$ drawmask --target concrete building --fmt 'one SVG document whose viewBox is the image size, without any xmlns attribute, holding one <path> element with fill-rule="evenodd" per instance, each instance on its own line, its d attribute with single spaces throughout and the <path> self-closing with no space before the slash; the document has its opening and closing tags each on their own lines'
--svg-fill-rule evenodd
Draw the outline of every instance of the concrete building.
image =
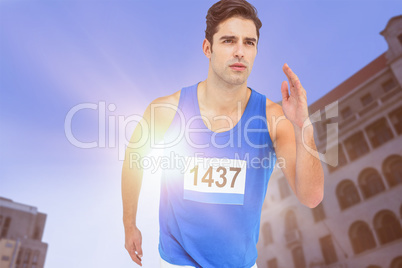
<svg viewBox="0 0 402 268">
<path fill-rule="evenodd" d="M 391 19 L 381 34 L 389 45 L 388 50 L 309 107 L 317 133 L 316 142 L 324 164 L 325 179 L 324 200 L 315 208 L 311 209 L 300 204 L 288 185 L 283 173 L 277 168 L 272 175 L 262 213 L 260 238 L 258 245 L 259 257 L 257 263 L 259 268 L 309 268 L 313 267 L 386 268 L 402 268 L 402 231 L 401 227 L 402 209 L 402 15 Z"/>
<path fill-rule="evenodd" d="M 44 266 L 48 244 L 41 241 L 43 235 L 46 218 L 46 214 L 41 213 L 34 207 L 14 202 L 12 200 L 0 197 L 0 268 L 6 267 L 9 268 L 43 268 Z"/>
</svg>

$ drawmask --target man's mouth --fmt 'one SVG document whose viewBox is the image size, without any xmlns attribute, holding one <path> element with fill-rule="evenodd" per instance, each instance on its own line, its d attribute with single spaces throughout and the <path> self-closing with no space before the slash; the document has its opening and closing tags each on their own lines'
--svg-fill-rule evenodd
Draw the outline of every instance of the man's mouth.
<svg viewBox="0 0 402 268">
<path fill-rule="evenodd" d="M 236 71 L 242 71 L 246 69 L 246 66 L 243 64 L 239 63 L 235 63 L 235 64 L 230 65 L 230 68 Z"/>
</svg>

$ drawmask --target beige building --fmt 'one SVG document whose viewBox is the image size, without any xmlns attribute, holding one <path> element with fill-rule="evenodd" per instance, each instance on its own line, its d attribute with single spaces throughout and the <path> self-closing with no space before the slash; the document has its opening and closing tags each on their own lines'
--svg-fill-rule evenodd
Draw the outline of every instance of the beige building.
<svg viewBox="0 0 402 268">
<path fill-rule="evenodd" d="M 257 263 L 259 268 L 308 268 L 312 267 L 385 268 L 402 268 L 402 94 L 402 15 L 391 19 L 381 34 L 388 43 L 388 50 L 309 107 L 317 133 L 316 140 L 319 151 L 325 161 L 324 168 L 325 175 L 324 200 L 314 209 L 301 205 L 290 189 L 282 172 L 276 169 L 271 177 L 262 213 L 260 238 L 258 245 L 259 257 Z"/>
<path fill-rule="evenodd" d="M 41 241 L 43 235 L 46 218 L 46 214 L 41 213 L 34 207 L 14 202 L 12 200 L 0 197 L 0 268 L 43 268 L 44 266 L 48 244 Z"/>
<path fill-rule="evenodd" d="M 6 268 L 15 267 L 15 264 L 20 245 L 20 242 L 15 240 L 7 239 L 2 238 L 1 240 L 0 238 L 0 258 L 1 256 L 0 263 L 0 268 Z"/>
</svg>

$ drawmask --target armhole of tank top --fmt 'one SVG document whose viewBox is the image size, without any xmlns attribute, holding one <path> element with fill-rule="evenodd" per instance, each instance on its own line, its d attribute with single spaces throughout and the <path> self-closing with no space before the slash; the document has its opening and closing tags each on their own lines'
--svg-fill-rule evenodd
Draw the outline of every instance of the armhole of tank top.
<svg viewBox="0 0 402 268">
<path fill-rule="evenodd" d="M 178 119 L 176 118 L 179 116 L 177 110 L 182 109 L 183 103 L 186 93 L 185 87 L 180 90 L 179 102 L 178 103 L 177 109 L 174 116 L 172 121 L 165 133 L 165 136 L 168 136 L 172 130 L 172 124 L 173 126 Z"/>
<path fill-rule="evenodd" d="M 267 137 L 267 141 L 269 144 L 269 148 L 271 148 L 275 153 L 275 148 L 274 148 L 272 139 L 271 138 L 270 131 L 272 128 L 272 126 L 269 126 L 268 118 L 267 114 L 266 103 L 266 99 L 267 99 L 265 95 L 261 95 L 263 96 L 263 101 L 264 113 L 267 124 L 267 130 L 268 128 Z"/>
</svg>

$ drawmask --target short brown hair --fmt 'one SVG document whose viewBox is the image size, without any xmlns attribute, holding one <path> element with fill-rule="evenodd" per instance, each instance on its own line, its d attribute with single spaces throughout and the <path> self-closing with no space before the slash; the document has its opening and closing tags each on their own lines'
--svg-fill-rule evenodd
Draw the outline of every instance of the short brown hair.
<svg viewBox="0 0 402 268">
<path fill-rule="evenodd" d="M 205 32 L 205 38 L 210 42 L 212 50 L 213 36 L 218 30 L 218 25 L 225 20 L 233 17 L 237 16 L 241 17 L 245 19 L 249 19 L 253 21 L 256 27 L 257 35 L 259 40 L 259 30 L 262 26 L 261 22 L 257 15 L 257 11 L 255 7 L 246 1 L 244 0 L 221 0 L 210 7 L 207 14 L 206 18 L 206 22 L 207 26 Z"/>
</svg>

